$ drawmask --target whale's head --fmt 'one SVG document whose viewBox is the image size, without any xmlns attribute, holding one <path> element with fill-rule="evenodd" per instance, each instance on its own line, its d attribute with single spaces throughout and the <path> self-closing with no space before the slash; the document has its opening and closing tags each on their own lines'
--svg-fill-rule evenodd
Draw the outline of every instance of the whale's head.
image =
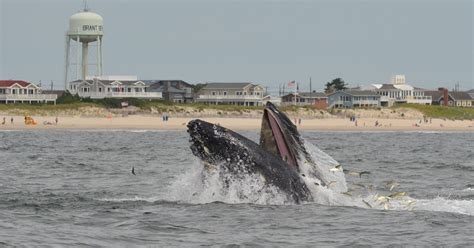
<svg viewBox="0 0 474 248">
<path fill-rule="evenodd" d="M 259 149 L 258 145 L 239 134 L 233 131 L 215 124 L 197 119 L 190 121 L 187 125 L 190 137 L 191 149 L 194 155 L 198 157 L 208 165 L 221 165 L 232 164 L 232 165 L 245 163 L 246 164 L 251 164 L 253 159 Z M 231 166 L 230 169 L 235 168 L 235 166 Z"/>
</svg>

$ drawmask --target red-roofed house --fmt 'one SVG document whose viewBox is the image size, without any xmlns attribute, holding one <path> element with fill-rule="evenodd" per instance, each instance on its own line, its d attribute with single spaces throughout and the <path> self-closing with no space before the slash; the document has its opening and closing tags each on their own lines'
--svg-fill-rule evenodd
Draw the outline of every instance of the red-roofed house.
<svg viewBox="0 0 474 248">
<path fill-rule="evenodd" d="M 47 94 L 42 94 L 41 88 L 31 83 L 25 81 L 19 80 L 0 80 L 0 103 L 6 103 L 4 104 L 13 103 L 44 103 L 51 102 L 56 103 L 57 95 Z"/>
</svg>

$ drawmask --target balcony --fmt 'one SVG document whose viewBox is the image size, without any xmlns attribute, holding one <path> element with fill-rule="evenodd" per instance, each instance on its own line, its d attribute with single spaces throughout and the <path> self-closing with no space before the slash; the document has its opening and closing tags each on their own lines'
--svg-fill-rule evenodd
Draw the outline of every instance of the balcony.
<svg viewBox="0 0 474 248">
<path fill-rule="evenodd" d="M 155 99 L 162 99 L 162 92 L 79 92 L 78 94 L 80 97 L 96 99 L 111 98 L 134 98 Z"/>
<path fill-rule="evenodd" d="M 227 101 L 231 100 L 246 101 L 260 101 L 264 98 L 263 97 L 262 95 L 199 95 L 197 99 L 202 101 L 205 100 L 222 100 Z"/>
<path fill-rule="evenodd" d="M 0 100 L 3 101 L 30 101 L 41 102 L 52 101 L 56 101 L 57 97 L 57 95 L 53 94 L 0 94 Z"/>
</svg>

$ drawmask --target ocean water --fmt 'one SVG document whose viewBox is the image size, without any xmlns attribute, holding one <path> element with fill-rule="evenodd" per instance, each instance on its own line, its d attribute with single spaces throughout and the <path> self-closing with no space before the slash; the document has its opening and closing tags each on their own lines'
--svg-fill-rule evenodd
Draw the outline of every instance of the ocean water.
<svg viewBox="0 0 474 248">
<path fill-rule="evenodd" d="M 187 132 L 135 130 L 89 131 L 0 131 L 0 246 L 95 246 L 118 247 L 145 246 L 159 247 L 230 246 L 290 247 L 297 246 L 325 247 L 330 246 L 447 246 L 474 247 L 474 132 L 303 132 L 306 141 L 327 153 L 349 171 L 370 171 L 361 177 L 345 175 L 351 195 L 315 191 L 315 201 L 297 205 L 287 201 L 278 191 L 257 190 L 261 185 L 251 176 L 230 186 L 231 190 L 223 192 L 217 179 L 209 178 L 204 181 L 201 172 L 202 165 L 190 152 Z M 405 191 L 407 195 L 383 204 L 377 197 L 394 193 Z M 249 138 L 258 140 L 258 132 L 242 132 Z M 136 174 L 130 173 L 133 166 Z"/>
</svg>

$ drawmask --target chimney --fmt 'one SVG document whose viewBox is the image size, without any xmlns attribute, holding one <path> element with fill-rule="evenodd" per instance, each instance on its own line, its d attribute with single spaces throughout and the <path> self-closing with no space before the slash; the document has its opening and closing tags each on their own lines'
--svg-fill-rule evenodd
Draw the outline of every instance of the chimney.
<svg viewBox="0 0 474 248">
<path fill-rule="evenodd" d="M 443 104 L 444 106 L 448 106 L 449 97 L 448 90 L 447 88 L 438 88 L 438 90 L 442 93 L 443 97 Z"/>
</svg>

